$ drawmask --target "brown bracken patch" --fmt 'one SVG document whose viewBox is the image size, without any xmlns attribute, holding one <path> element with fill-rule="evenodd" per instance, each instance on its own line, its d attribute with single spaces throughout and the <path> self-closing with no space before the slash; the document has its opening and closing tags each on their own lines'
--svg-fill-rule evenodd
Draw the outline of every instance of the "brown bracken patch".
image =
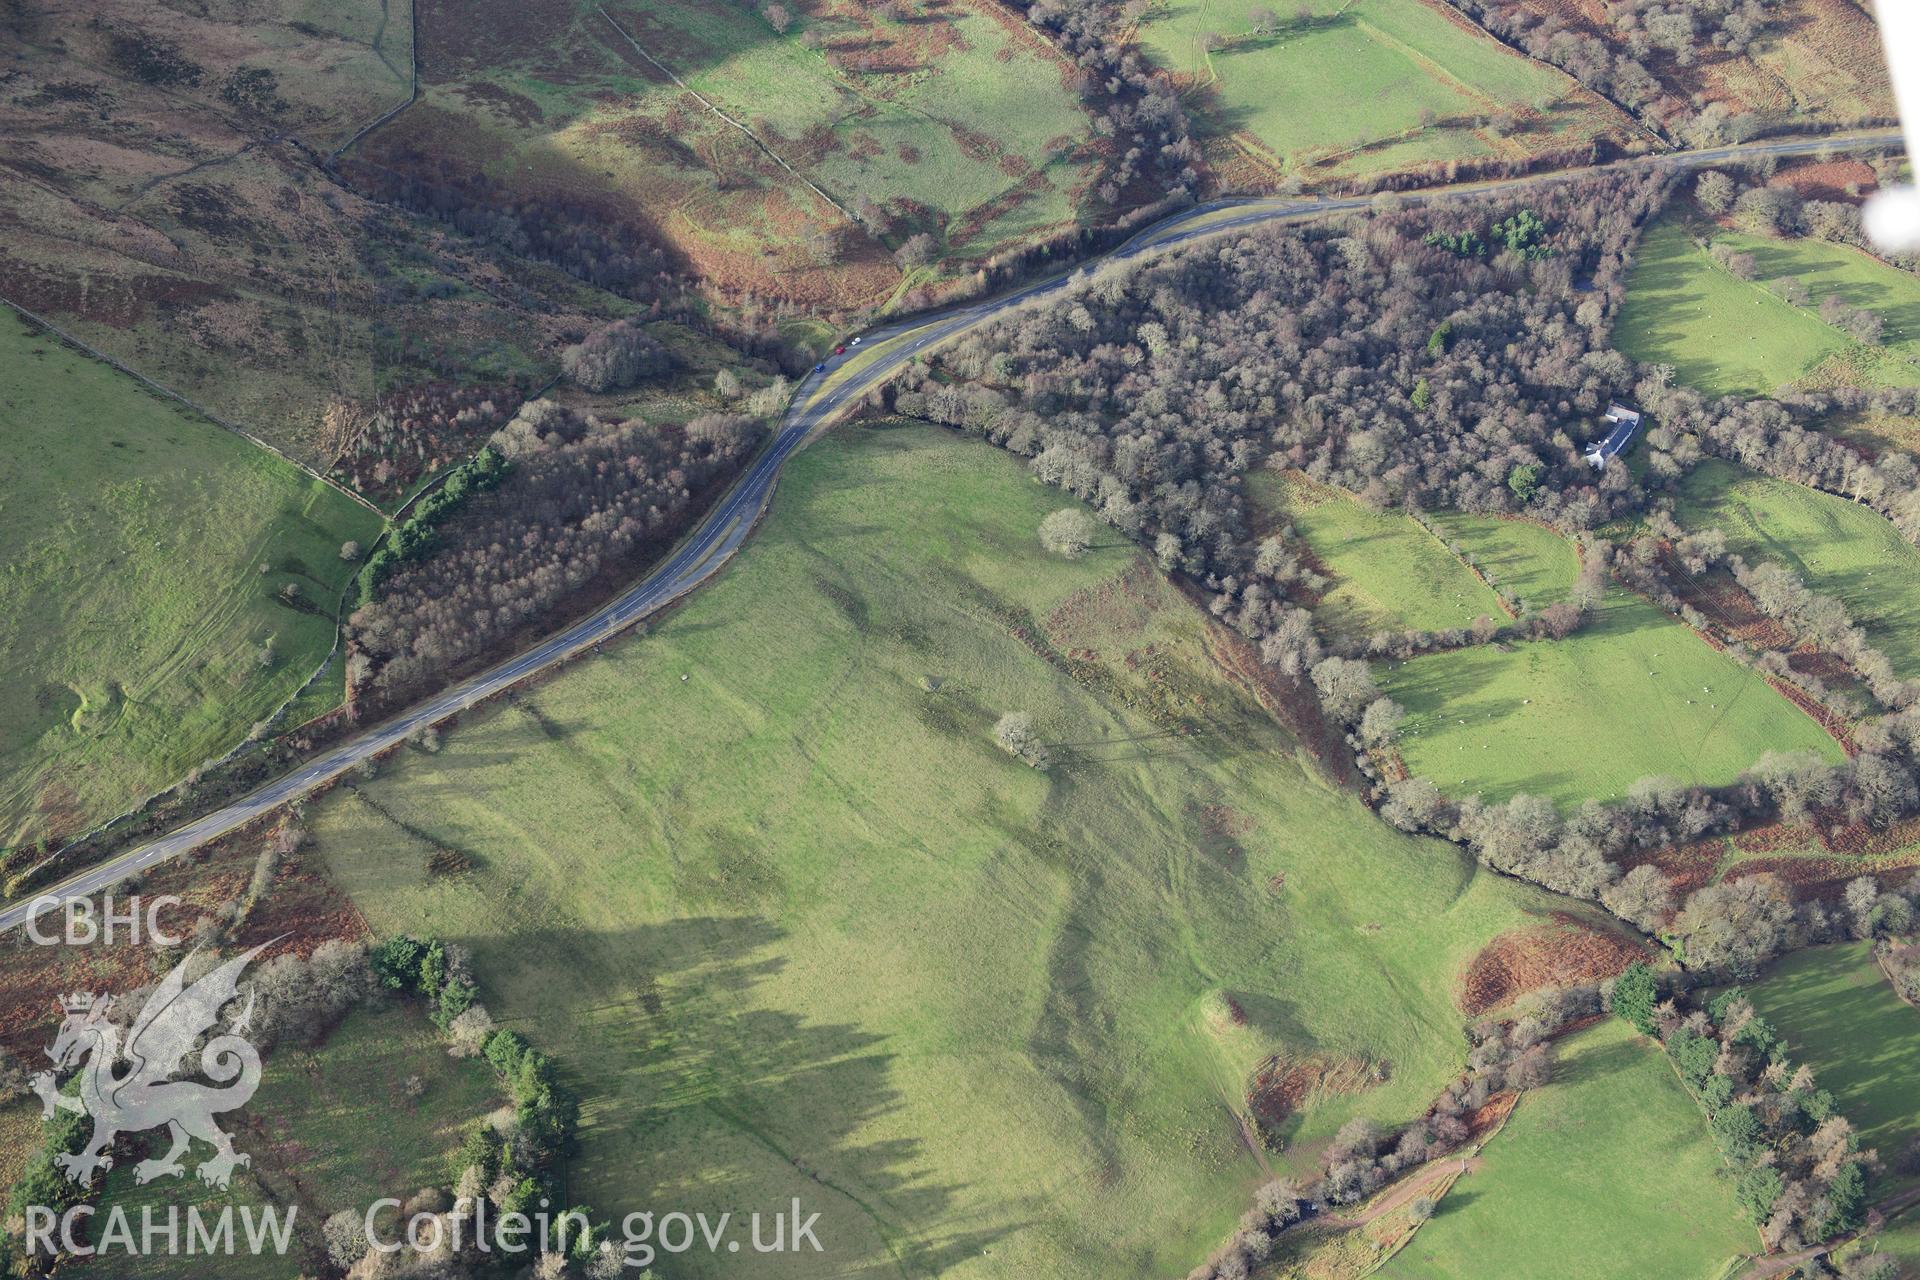
<svg viewBox="0 0 1920 1280">
<path fill-rule="evenodd" d="M 1256 1070 L 1247 1095 L 1248 1104 L 1261 1126 L 1271 1128 L 1282 1124 L 1292 1115 L 1317 1096 L 1357 1093 L 1371 1086 L 1377 1075 L 1364 1061 L 1354 1058 L 1331 1059 L 1318 1055 L 1298 1060 L 1275 1056 Z"/>
<path fill-rule="evenodd" d="M 1668 878 L 1676 899 L 1683 899 L 1687 894 L 1710 883 L 1725 851 L 1724 843 L 1718 836 L 1684 845 L 1671 846 L 1648 852 L 1641 852 L 1620 862 L 1623 873 L 1639 865 L 1654 865 Z"/>
<path fill-rule="evenodd" d="M 180 858 L 158 869 L 136 889 L 116 889 L 116 909 L 125 910 L 125 896 L 136 893 L 149 902 L 166 894 L 182 900 L 157 912 L 160 929 L 186 940 L 180 948 L 164 949 L 128 942 L 123 931 L 110 945 L 36 945 L 22 929 L 0 941 L 0 956 L 9 980 L 0 989 L 0 1045 L 27 1059 L 38 1058 L 59 1020 L 57 996 L 68 992 L 124 993 L 152 983 L 192 948 L 195 927 L 245 895 L 257 859 L 268 840 L 271 824 L 255 824 L 205 847 L 203 853 Z M 291 951 L 305 955 L 330 938 L 366 938 L 369 930 L 357 910 L 322 873 L 310 853 L 298 852 L 282 858 L 270 887 L 225 949 L 229 952 L 267 943 L 263 958 Z M 58 936 L 61 922 L 53 915 L 40 925 L 43 936 Z M 94 899 L 96 920 L 101 901 Z"/>
<path fill-rule="evenodd" d="M 1864 196 L 1877 189 L 1877 179 L 1871 167 L 1860 160 L 1836 159 L 1799 164 L 1781 168 L 1767 184 L 1776 187 L 1791 187 L 1802 199 L 1860 204 Z"/>
<path fill-rule="evenodd" d="M 1809 849 L 1819 842 L 1819 834 L 1808 824 L 1772 823 L 1741 832 L 1732 837 L 1736 849 L 1743 853 L 1764 853 L 1780 851 L 1793 851 Z"/>
<path fill-rule="evenodd" d="M 1636 959 L 1645 959 L 1647 949 L 1619 934 L 1597 931 L 1569 916 L 1558 915 L 1552 924 L 1508 932 L 1492 940 L 1468 965 L 1458 998 L 1459 1007 L 1472 1016 L 1502 1007 L 1524 993 L 1546 987 L 1598 981 L 1615 975 Z"/>
</svg>

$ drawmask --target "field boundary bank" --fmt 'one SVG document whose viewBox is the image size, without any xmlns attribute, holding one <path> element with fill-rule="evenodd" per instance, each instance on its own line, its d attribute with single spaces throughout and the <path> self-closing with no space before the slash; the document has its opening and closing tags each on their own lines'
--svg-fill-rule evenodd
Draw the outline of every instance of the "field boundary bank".
<svg viewBox="0 0 1920 1280">
<path fill-rule="evenodd" d="M 347 605 L 357 589 L 358 573 L 349 576 L 339 595 L 334 615 L 334 636 L 329 651 L 301 685 L 257 723 L 272 729 L 280 726 L 288 713 L 325 674 L 342 654 Z M 71 837 L 43 860 L 23 870 L 22 874 L 34 874 L 52 865 L 79 844 L 103 834 L 115 826 L 148 811 L 152 805 L 187 781 L 185 777 L 146 796 L 126 809 Z M 459 466 L 456 462 L 425 478 L 396 508 L 367 554 L 384 542 L 414 503 L 441 483 Z M 203 771 L 220 768 L 236 760 L 251 744 L 267 741 L 267 735 L 256 736 L 250 732 L 221 755 L 203 761 L 195 767 Z M 344 688 L 341 703 L 282 730 L 293 734 L 308 729 L 317 730 L 348 707 L 352 691 Z M 553 381 L 540 391 L 551 389 Z"/>
<path fill-rule="evenodd" d="M 596 11 L 639 55 L 665 75 L 682 90 L 692 96 L 717 117 L 741 133 L 784 170 L 856 225 L 862 225 L 860 219 L 831 195 L 796 169 L 748 127 L 684 81 L 668 67 L 655 58 L 600 5 L 595 5 Z"/>
<path fill-rule="evenodd" d="M 249 747 L 269 741 L 270 732 L 256 734 L 253 728 L 264 725 L 269 732 L 279 726 L 293 707 L 328 673 L 337 657 L 341 657 L 347 604 L 359 580 L 356 572 L 344 583 L 335 608 L 333 641 L 319 664 L 289 696 L 265 715 L 223 754 L 203 761 L 194 768 L 203 772 L 223 767 L 241 756 Z M 33 876 L 54 865 L 72 849 L 149 810 L 158 801 L 187 782 L 186 778 L 156 790 L 122 811 L 71 837 L 41 860 L 15 874 Z M 286 732 L 297 732 L 339 713 L 346 706 L 352 691 L 344 688 L 340 704 L 287 728 Z M 386 539 L 393 526 L 390 522 L 380 533 L 380 540 Z"/>
<path fill-rule="evenodd" d="M 420 728 L 437 725 L 511 697 L 530 684 L 574 660 L 600 651 L 601 646 L 618 634 L 646 625 L 678 607 L 694 587 L 660 603 L 654 611 L 630 619 L 619 631 L 565 653 L 544 666 L 531 669 L 498 690 L 423 723 Z M 562 621 L 548 636 L 535 640 L 535 646 L 607 611 L 637 585 L 646 581 L 698 534 L 706 516 L 719 508 L 750 473 L 778 437 L 770 435 L 767 444 L 742 466 L 737 475 L 721 486 L 705 514 L 648 564 L 634 584 L 619 589 L 604 602 L 571 621 Z M 76 836 L 38 862 L 13 874 L 20 876 L 37 876 L 51 867 L 57 874 L 59 861 L 79 845 L 149 811 L 153 804 L 180 786 L 178 782 L 153 793 L 125 811 Z M 275 775 L 234 795 L 215 799 L 210 806 L 181 815 L 174 826 L 153 834 L 156 839 L 244 801 L 251 795 L 304 765 L 325 756 L 334 745 L 346 745 L 324 738 L 316 746 L 306 749 L 283 774 Z M 334 648 L 296 694 L 274 712 L 270 719 L 276 723 L 309 687 L 324 674 L 340 650 L 346 606 L 359 584 L 355 573 L 343 587 L 336 625 Z M 730 562 L 770 510 L 778 474 L 768 489 L 765 505 L 750 519 L 746 533 L 732 549 L 715 548 L 700 563 L 713 562 L 702 583 Z M 209 771 L 233 762 L 254 745 L 268 740 L 247 735 L 222 756 L 202 762 L 199 768 Z M 383 541 L 398 524 L 398 514 L 439 484 L 454 468 L 450 467 L 423 482 L 399 509 L 380 536 Z M 289 728 L 288 733 L 310 728 L 325 733 L 333 729 L 324 722 L 346 710 L 348 691 L 340 705 Z M 258 817 L 209 835 L 192 847 L 200 847 L 243 831 L 262 818 Z M 338 777 L 316 783 L 299 795 L 282 803 L 287 806 L 334 786 Z M 370 733 L 406 715 L 414 704 L 399 707 L 366 731 Z M 34 897 L 60 896 L 66 880 L 57 880 L 39 887 Z M 0 897 L 0 909 L 33 901 L 24 889 L 18 898 Z M 103 860 L 83 864 L 73 875 L 83 875 L 91 866 L 112 864 L 115 855 L 111 852 Z M 375 761 L 404 744 L 397 743 L 367 757 Z M 512 662 L 513 656 L 526 650 L 515 650 L 495 660 L 496 666 Z M 108 849 L 126 852 L 124 847 L 109 844 Z M 345 722 L 348 729 L 358 726 L 356 720 Z M 461 682 L 457 679 L 444 687 L 450 688 Z M 484 666 L 475 676 L 493 668 Z M 830 420 L 815 431 L 824 431 Z"/>
<path fill-rule="evenodd" d="M 1638 113 L 1610 95 L 1583 83 L 1562 68 L 1535 57 L 1523 49 L 1491 31 L 1472 14 L 1449 0 L 1436 0 L 1440 5 L 1449 10 L 1474 31 L 1532 64 L 1546 67 L 1576 84 L 1579 88 L 1612 107 L 1631 125 L 1662 148 L 1671 151 L 1679 149 L 1674 141 L 1645 122 Z"/>
<path fill-rule="evenodd" d="M 1522 617 L 1519 608 L 1508 602 L 1507 595 L 1477 563 L 1470 563 L 1464 554 L 1454 549 L 1447 538 L 1440 533 L 1423 514 L 1419 517 L 1413 518 L 1413 522 L 1420 528 L 1450 557 L 1464 568 L 1494 595 L 1502 611 L 1506 613 L 1510 620 L 1517 621 Z"/>
<path fill-rule="evenodd" d="M 1760 676 L 1784 698 L 1798 708 L 1832 737 L 1850 759 L 1862 750 L 1854 736 L 1855 721 L 1828 707 L 1790 678 L 1742 663 L 1747 669 Z M 1705 592 L 1689 577 L 1684 601 L 1695 609 L 1712 627 L 1697 626 L 1681 614 L 1671 615 L 1717 652 L 1729 653 L 1740 640 L 1735 627 L 1723 606 Z M 1809 653 L 1835 658 L 1857 679 L 1857 673 L 1837 655 L 1816 645 L 1796 639 L 1792 653 Z M 1756 613 L 1766 616 L 1755 604 Z"/>
</svg>

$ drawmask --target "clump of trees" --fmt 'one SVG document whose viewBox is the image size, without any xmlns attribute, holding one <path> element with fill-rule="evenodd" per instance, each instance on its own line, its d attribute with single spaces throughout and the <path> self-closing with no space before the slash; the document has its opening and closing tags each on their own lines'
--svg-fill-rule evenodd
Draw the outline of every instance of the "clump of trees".
<svg viewBox="0 0 1920 1280">
<path fill-rule="evenodd" d="M 348 619 L 355 655 L 350 671 L 353 690 L 376 703 L 402 699 L 592 590 L 671 543 L 702 508 L 708 495 L 734 475 L 765 433 L 760 421 L 741 415 L 705 414 L 680 427 L 605 421 L 537 400 L 523 408 L 476 459 L 476 479 L 455 499 L 420 510 L 410 525 L 431 513 L 430 536 L 399 539 L 375 554 L 367 569 L 386 556 L 385 571 L 372 575 L 379 592 Z"/>
<path fill-rule="evenodd" d="M 1076 64 L 1079 94 L 1095 115 L 1094 134 L 1110 140 L 1097 193 L 1107 204 L 1116 204 L 1136 185 L 1153 188 L 1154 196 L 1185 200 L 1198 188 L 1201 150 L 1173 83 L 1136 50 L 1127 33 L 1146 11 L 1146 0 L 1116 4 L 1108 0 L 1011 0 Z"/>
<path fill-rule="evenodd" d="M 1487 1019 L 1469 1028 L 1471 1047 L 1467 1069 L 1412 1123 L 1393 1131 L 1364 1116 L 1345 1124 L 1324 1151 L 1318 1178 L 1279 1178 L 1262 1186 L 1233 1236 L 1189 1276 L 1187 1280 L 1246 1280 L 1268 1258 L 1280 1233 L 1331 1206 L 1352 1205 L 1375 1193 L 1395 1177 L 1458 1147 L 1471 1136 L 1474 1114 L 1503 1092 L 1521 1092 L 1543 1086 L 1552 1079 L 1551 1037 L 1574 1022 L 1601 1012 L 1601 993 L 1597 986 L 1541 989 L 1522 1002 L 1511 1019 Z"/>
<path fill-rule="evenodd" d="M 402 144 L 403 150 L 387 155 L 381 164 L 358 156 L 342 166 L 355 185 L 376 198 L 438 220 L 475 239 L 527 259 L 547 263 L 587 283 L 642 303 L 679 293 L 681 287 L 667 253 L 653 229 L 634 220 L 630 214 L 589 201 L 512 188 L 457 159 Z"/>
<path fill-rule="evenodd" d="M 1471 1029 L 1473 1044 L 1466 1073 L 1454 1082 L 1419 1119 L 1394 1134 L 1363 1117 L 1350 1122 L 1337 1133 L 1325 1156 L 1326 1175 L 1321 1191 L 1325 1199 L 1336 1205 L 1354 1204 L 1376 1192 L 1394 1176 L 1456 1147 L 1470 1135 L 1472 1115 L 1502 1091 L 1524 1091 L 1542 1086 L 1552 1078 L 1550 1029 L 1537 1018 L 1527 1017 L 1512 1023 L 1484 1022 Z"/>
<path fill-rule="evenodd" d="M 437 528 L 472 497 L 496 488 L 506 477 L 511 466 L 501 451 L 487 446 L 452 471 L 438 487 L 415 504 L 405 519 L 395 526 L 364 564 L 357 578 L 357 594 L 362 605 L 374 598 L 388 577 L 403 565 L 427 558 L 437 545 Z"/>
<path fill-rule="evenodd" d="M 1880 950 L 1880 956 L 1896 992 L 1909 1003 L 1920 1004 L 1920 944 L 1905 943 L 1884 945 Z"/>
<path fill-rule="evenodd" d="M 1795 1249 L 1824 1242 L 1862 1225 L 1867 1205 L 1867 1174 L 1877 1161 L 1874 1152 L 1861 1150 L 1850 1123 L 1837 1111 L 1831 1092 L 1818 1086 L 1810 1066 L 1791 1062 L 1779 1034 L 1737 987 L 1722 993 L 1703 1009 L 1684 1011 L 1672 1000 L 1664 1001 L 1648 1015 L 1643 999 L 1651 974 L 1631 968 L 1614 984 L 1614 1010 L 1658 1037 L 1689 1092 L 1707 1116 L 1711 1133 L 1735 1180 L 1735 1195 L 1759 1229 L 1768 1249 Z M 1631 1002 L 1622 999 L 1623 988 L 1634 992 Z"/>
<path fill-rule="evenodd" d="M 1460 257 L 1485 257 L 1491 252 L 1503 250 L 1514 253 L 1527 260 L 1549 257 L 1553 251 L 1545 241 L 1548 227 L 1531 208 L 1524 209 L 1492 224 L 1485 237 L 1471 229 L 1449 232 L 1437 230 L 1429 232 L 1422 240 L 1425 245 L 1442 248 Z"/>
<path fill-rule="evenodd" d="M 1729 787 L 1708 788 L 1657 776 L 1637 780 L 1618 803 L 1586 802 L 1564 817 L 1546 798 L 1522 793 L 1499 805 L 1473 797 L 1455 803 L 1430 780 L 1413 776 L 1384 787 L 1380 815 L 1405 831 L 1438 835 L 1465 845 L 1487 866 L 1571 895 L 1599 901 L 1642 929 L 1662 923 L 1673 906 L 1665 877 L 1645 864 L 1623 875 L 1622 865 L 1653 851 L 1771 820 L 1798 821 L 1815 814 L 1882 828 L 1919 808 L 1913 756 L 1914 712 L 1894 716 L 1866 751 L 1835 765 L 1809 753 L 1768 753 Z M 1689 966 L 1748 974 L 1789 946 L 1832 938 L 1840 926 L 1817 901 L 1796 906 L 1772 877 L 1752 876 L 1702 888 L 1688 898 L 1670 928 Z"/>
<path fill-rule="evenodd" d="M 467 385 L 450 381 L 432 381 L 395 388 L 379 395 L 369 406 L 336 396 L 323 411 L 321 450 L 332 459 L 331 472 L 370 495 L 400 494 L 425 476 L 466 455 L 477 442 L 506 422 L 524 395 L 514 382 L 496 385 Z"/>
<path fill-rule="evenodd" d="M 1680 66 L 1688 66 L 1708 49 L 1738 54 L 1747 52 L 1775 19 L 1781 0 L 1617 0 L 1606 9 L 1613 29 L 1624 37 L 1630 50 L 1640 57 L 1656 49 L 1671 55 Z"/>
<path fill-rule="evenodd" d="M 1606 6 L 1607 24 L 1596 33 L 1569 24 L 1562 16 L 1505 0 L 1447 0 L 1499 38 L 1563 70 L 1590 89 L 1633 112 L 1656 132 L 1669 130 L 1662 115 L 1668 95 L 1650 66 L 1666 60 L 1683 70 L 1709 54 L 1744 54 L 1773 23 L 1780 0 L 1619 0 Z M 1744 140 L 1755 132 L 1760 120 L 1750 112 L 1735 113 L 1719 102 L 1701 104 L 1696 113 L 1677 122 L 1680 137 L 1697 145 Z"/>
<path fill-rule="evenodd" d="M 559 1177 L 562 1161 L 575 1142 L 579 1116 L 579 1099 L 560 1081 L 554 1060 L 515 1031 L 494 1027 L 484 1010 L 465 950 L 437 939 L 398 935 L 381 940 L 366 956 L 365 968 L 378 988 L 424 1002 L 431 1019 L 449 1037 L 450 1051 L 459 1056 L 479 1055 L 493 1069 L 509 1099 L 509 1108 L 472 1125 L 451 1161 L 452 1197 L 437 1188 L 423 1191 L 406 1206 L 408 1211 L 475 1218 L 477 1201 L 486 1200 L 492 1209 L 488 1217 L 497 1232 L 509 1214 L 528 1214 L 545 1206 L 558 1222 L 564 1213 L 570 1230 L 564 1250 L 541 1255 L 535 1274 L 561 1276 L 569 1259 L 585 1265 L 589 1275 L 618 1274 L 595 1268 L 609 1256 L 599 1247 L 605 1233 L 594 1228 L 584 1208 L 566 1209 Z M 323 1226 L 323 1237 L 334 1262 L 355 1275 L 385 1274 L 364 1259 L 377 1259 L 355 1222 L 337 1214 Z M 481 1248 L 502 1246 L 503 1237 L 477 1241 L 472 1230 L 461 1232 L 471 1256 L 427 1258 L 434 1267 L 448 1269 L 482 1260 Z M 524 1251 L 525 1241 L 510 1246 Z"/>
<path fill-rule="evenodd" d="M 584 389 L 594 393 L 628 388 L 647 378 L 667 372 L 673 363 L 670 351 L 633 320 L 623 319 L 612 323 L 589 335 L 579 343 L 566 347 L 560 355 L 563 374 Z"/>
<path fill-rule="evenodd" d="M 1658 181 L 1632 177 L 1553 188 L 1529 202 L 1555 255 L 1531 262 L 1515 251 L 1464 258 L 1422 242 L 1445 212 L 1390 211 L 1302 228 L 1273 229 L 1148 261 L 1110 262 L 1080 276 L 1058 304 L 1019 311 L 934 358 L 949 378 L 911 372 L 890 393 L 897 409 L 982 434 L 1029 459 L 1035 474 L 1084 498 L 1107 523 L 1149 545 L 1165 568 L 1187 573 L 1216 594 L 1215 612 L 1255 641 L 1308 634 L 1285 620 L 1298 558 L 1261 554 L 1248 536 L 1239 478 L 1256 466 L 1298 467 L 1319 481 L 1345 486 L 1375 508 L 1454 506 L 1483 513 L 1515 510 L 1519 500 L 1506 481 L 1517 465 L 1539 468 L 1528 512 L 1568 530 L 1588 529 L 1644 501 L 1624 466 L 1595 478 L 1567 424 L 1599 421 L 1608 400 L 1631 395 L 1632 367 L 1605 344 L 1637 222 L 1658 206 Z M 1304 671 L 1321 657 L 1298 648 L 1271 660 Z M 1519 218 L 1515 205 L 1493 219 Z"/>
<path fill-rule="evenodd" d="M 1866 681 L 1877 700 L 1892 709 L 1912 705 L 1920 695 L 1920 690 L 1895 675 L 1891 660 L 1874 646 L 1861 628 L 1854 623 L 1843 601 L 1813 592 L 1791 568 L 1772 560 L 1752 566 L 1736 555 L 1728 560 L 1735 579 L 1761 611 L 1781 622 L 1795 638 L 1838 656 Z"/>
<path fill-rule="evenodd" d="M 254 1042 L 263 1048 L 280 1043 L 310 1045 L 319 1043 L 350 1010 L 372 998 L 380 986 L 369 966 L 367 949 L 363 944 L 337 939 L 321 943 L 308 957 L 288 951 L 258 964 L 250 976 L 258 997 L 253 1030 Z"/>
<path fill-rule="evenodd" d="M 1043 519 L 1039 527 L 1039 537 L 1042 544 L 1049 552 L 1070 560 L 1079 558 L 1091 547 L 1094 534 L 1094 523 L 1080 508 L 1065 508 L 1052 513 Z"/>
</svg>

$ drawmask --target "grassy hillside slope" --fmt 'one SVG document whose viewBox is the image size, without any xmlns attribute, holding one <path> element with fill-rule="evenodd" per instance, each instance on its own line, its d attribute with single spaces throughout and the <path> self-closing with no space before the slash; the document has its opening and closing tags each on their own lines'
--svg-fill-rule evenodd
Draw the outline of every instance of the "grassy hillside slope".
<svg viewBox="0 0 1920 1280">
<path fill-rule="evenodd" d="M 1480 1164 L 1454 1186 L 1406 1248 L 1378 1273 L 1385 1280 L 1466 1280 L 1484 1277 L 1558 1276 L 1571 1280 L 1632 1280 L 1655 1275 L 1681 1280 L 1713 1280 L 1735 1255 L 1757 1251 L 1759 1240 L 1743 1220 L 1702 1117 L 1655 1045 L 1638 1039 L 1626 1023 L 1612 1019 L 1563 1041 L 1553 1084 L 1524 1098 L 1505 1127 L 1486 1147 Z"/>
<path fill-rule="evenodd" d="M 319 852 L 377 930 L 430 930 L 471 946 L 494 1013 L 557 1053 L 585 1098 L 583 1141 L 568 1192 L 610 1213 L 649 1206 L 711 1211 L 803 1203 L 822 1212 L 823 1255 L 679 1257 L 676 1276 L 912 1274 L 1096 1277 L 1182 1273 L 1224 1237 L 1267 1168 L 1311 1160 L 1311 1145 L 1356 1112 L 1402 1118 L 1418 1111 L 1465 1059 L 1454 976 L 1489 938 L 1567 904 L 1477 869 L 1453 847 L 1399 837 L 1301 761 L 1299 746 L 1206 656 L 1221 638 L 1130 546 L 1110 544 L 1072 564 L 1041 553 L 1035 527 L 1062 502 L 1003 453 L 926 428 L 844 431 L 795 459 L 764 529 L 722 577 L 644 638 L 630 640 L 448 733 L 438 755 L 411 750 L 311 811 Z M 1287 1154 L 1249 1150 L 1248 1077 L 1272 1054 L 1301 1067 L 1300 1111 L 1273 1115 Z M 996 719 L 1026 710 L 1057 763 L 1037 773 L 994 746 Z M 471 872 L 430 877 L 429 842 L 467 853 Z"/>
<path fill-rule="evenodd" d="M 1511 51 L 1441 5 L 1418 0 L 1314 0 L 1306 4 L 1273 6 L 1279 21 L 1263 31 L 1255 28 L 1260 7 L 1219 0 L 1186 0 L 1154 6 L 1140 39 L 1157 61 L 1199 90 L 1193 96 L 1199 114 L 1241 146 L 1290 172 L 1312 165 L 1343 174 L 1403 169 L 1437 161 L 1484 156 L 1522 157 L 1539 148 L 1626 130 L 1625 118 L 1562 73 Z M 1482 126 L 1495 113 L 1511 113 L 1517 126 L 1503 135 Z"/>
<path fill-rule="evenodd" d="M 0 581 L 0 635 L 13 695 L 0 702 L 0 844 L 77 830 L 176 780 L 206 757 L 224 752 L 307 679 L 333 641 L 336 597 L 353 568 L 339 558 L 344 541 L 372 542 L 380 518 L 241 438 L 148 394 L 129 378 L 29 329 L 10 314 L 0 319 L 0 408 L 10 460 L 0 475 L 0 545 L 8 549 Z M 340 696 L 338 671 L 311 710 L 323 710 Z M 278 594 L 291 584 L 300 592 L 292 604 Z"/>
<path fill-rule="evenodd" d="M 265 1055 L 259 1089 L 245 1110 L 245 1128 L 234 1126 L 237 1149 L 253 1158 L 224 1192 L 199 1184 L 192 1170 L 209 1149 L 197 1143 L 184 1160 L 186 1174 L 141 1185 L 134 1180 L 134 1160 L 120 1160 L 99 1185 L 99 1211 L 121 1206 L 135 1224 L 148 1208 L 158 1217 L 191 1204 L 211 1218 L 228 1206 L 268 1206 L 284 1214 L 293 1207 L 298 1227 L 314 1235 L 326 1217 L 345 1208 L 362 1215 L 380 1197 L 409 1198 L 423 1188 L 446 1186 L 465 1132 L 506 1103 L 498 1079 L 481 1059 L 450 1057 L 445 1040 L 419 1007 L 389 1003 L 353 1012 L 317 1046 L 281 1044 Z M 234 1252 L 169 1256 L 161 1248 L 138 1261 L 140 1280 L 251 1280 L 287 1272 L 243 1246 Z M 149 1134 L 146 1151 L 157 1156 L 165 1147 L 164 1134 Z"/>
<path fill-rule="evenodd" d="M 839 0 L 771 7 L 706 0 L 614 0 L 603 6 L 564 0 L 421 0 L 422 92 L 420 103 L 370 135 L 354 153 L 391 169 L 476 174 L 507 194 L 594 209 L 597 220 L 621 219 L 667 247 L 682 267 L 724 287 L 790 299 L 818 309 L 886 301 L 904 278 L 890 251 L 917 232 L 932 236 L 935 257 L 984 255 L 1077 222 L 1097 169 L 1093 124 L 1072 84 L 1072 64 L 1014 11 L 991 0 L 896 8 Z M 891 224 L 884 245 L 868 236 L 882 221 Z M 842 209 L 867 209 L 865 223 L 853 222 Z"/>
<path fill-rule="evenodd" d="M 1806 379 L 1873 385 L 1912 385 L 1920 376 L 1920 279 L 1851 248 L 1811 239 L 1776 239 L 1745 234 L 1674 216 L 1655 224 L 1642 239 L 1613 339 L 1620 350 L 1641 361 L 1672 364 L 1679 381 L 1709 394 L 1768 394 Z M 1883 346 L 1867 347 L 1821 319 L 1817 309 L 1828 295 L 1880 315 L 1885 325 Z M 1695 238 L 1706 237 L 1756 258 L 1757 278 L 1742 281 L 1712 259 Z M 1806 286 L 1808 303 L 1796 306 L 1781 298 L 1776 282 L 1789 276 Z"/>
</svg>

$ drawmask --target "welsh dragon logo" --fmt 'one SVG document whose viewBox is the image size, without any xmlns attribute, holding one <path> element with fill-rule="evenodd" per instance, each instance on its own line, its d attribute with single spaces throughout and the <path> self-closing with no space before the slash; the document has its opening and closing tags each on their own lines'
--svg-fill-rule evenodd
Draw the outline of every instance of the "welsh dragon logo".
<svg viewBox="0 0 1920 1280">
<path fill-rule="evenodd" d="M 222 1009 L 236 999 L 240 973 L 267 943 L 224 963 L 188 986 L 185 976 L 192 954 L 171 971 L 147 1000 L 121 1043 L 121 1031 L 108 1017 L 113 998 L 81 993 L 60 998 L 64 1021 L 48 1054 L 56 1066 L 32 1080 L 48 1118 L 59 1108 L 92 1116 L 95 1126 L 90 1141 L 80 1153 L 55 1156 L 56 1163 L 77 1185 L 89 1185 L 98 1171 L 112 1167 L 110 1148 L 117 1135 L 167 1127 L 172 1145 L 162 1157 L 140 1161 L 134 1171 L 137 1183 L 185 1173 L 180 1160 L 195 1137 L 211 1145 L 216 1152 L 197 1166 L 198 1177 L 212 1187 L 226 1188 L 236 1166 L 250 1164 L 249 1156 L 235 1152 L 231 1137 L 215 1123 L 214 1115 L 244 1106 L 258 1088 L 262 1069 L 257 1052 L 239 1033 L 248 1031 L 255 1001 L 251 988 L 244 1008 L 199 1050 L 200 1071 L 222 1087 L 172 1078 L 203 1035 L 216 1027 Z M 76 1096 L 59 1090 L 55 1073 L 83 1062 Z"/>
</svg>

